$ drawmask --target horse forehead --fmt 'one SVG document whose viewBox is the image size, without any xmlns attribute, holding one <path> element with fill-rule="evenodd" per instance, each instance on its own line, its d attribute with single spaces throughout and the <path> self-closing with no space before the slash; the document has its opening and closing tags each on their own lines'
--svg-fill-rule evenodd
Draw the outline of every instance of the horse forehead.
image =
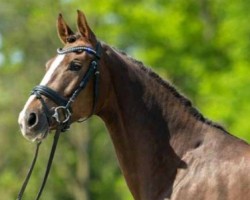
<svg viewBox="0 0 250 200">
<path fill-rule="evenodd" d="M 41 82 L 40 85 L 46 85 L 50 80 L 53 74 L 56 70 L 62 63 L 64 59 L 65 55 L 63 54 L 64 55 L 59 55 L 53 60 L 49 69 L 46 73 Z"/>
</svg>

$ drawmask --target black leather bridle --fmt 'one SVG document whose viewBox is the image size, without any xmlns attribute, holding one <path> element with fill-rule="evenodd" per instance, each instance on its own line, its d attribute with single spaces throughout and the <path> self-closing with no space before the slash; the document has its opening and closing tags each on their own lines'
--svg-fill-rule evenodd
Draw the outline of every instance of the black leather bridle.
<svg viewBox="0 0 250 200">
<path fill-rule="evenodd" d="M 92 76 L 93 78 L 94 84 L 93 99 L 92 110 L 87 119 L 95 112 L 96 104 L 98 98 L 99 90 L 99 73 L 100 75 L 99 66 L 99 62 L 101 55 L 102 48 L 100 43 L 98 42 L 95 50 L 89 47 L 84 46 L 80 46 L 64 49 L 59 48 L 57 51 L 58 54 L 79 53 L 86 52 L 94 56 L 94 58 L 91 62 L 88 69 L 77 88 L 72 93 L 71 97 L 68 99 L 62 96 L 57 92 L 46 86 L 40 85 L 37 86 L 33 89 L 31 94 L 36 96 L 41 102 L 48 121 L 49 125 L 51 124 L 53 118 L 57 121 L 57 126 L 51 151 L 47 166 L 41 186 L 35 200 L 39 200 L 46 183 L 49 174 L 57 144 L 59 139 L 60 133 L 65 131 L 70 128 L 70 122 L 72 114 L 72 110 L 71 108 L 72 104 L 80 93 L 86 86 Z M 17 200 L 21 200 L 25 191 L 26 187 L 28 183 L 37 159 L 39 149 L 41 142 L 38 142 L 37 145 L 34 157 L 29 170 L 21 188 L 18 195 Z M 54 113 L 51 112 L 48 107 L 43 98 L 43 96 L 48 98 L 58 105 L 54 110 Z"/>
<path fill-rule="evenodd" d="M 56 52 L 60 55 L 70 53 L 79 53 L 86 52 L 94 56 L 94 59 L 92 60 L 88 69 L 78 86 L 74 91 L 69 99 L 67 99 L 59 94 L 59 93 L 46 86 L 42 85 L 38 85 L 33 89 L 31 94 L 35 94 L 36 98 L 40 100 L 42 104 L 49 123 L 49 125 L 54 117 L 55 121 L 63 127 L 63 132 L 69 129 L 72 112 L 71 106 L 81 91 L 85 88 L 92 76 L 94 80 L 93 103 L 92 111 L 87 118 L 94 113 L 99 90 L 98 85 L 99 87 L 99 77 L 100 71 L 99 73 L 98 63 L 101 56 L 101 47 L 100 43 L 97 43 L 96 50 L 94 50 L 91 48 L 83 46 L 72 47 L 67 49 L 63 49 L 59 48 Z M 58 105 L 55 109 L 53 115 L 43 100 L 42 96 L 44 96 L 48 98 Z"/>
</svg>

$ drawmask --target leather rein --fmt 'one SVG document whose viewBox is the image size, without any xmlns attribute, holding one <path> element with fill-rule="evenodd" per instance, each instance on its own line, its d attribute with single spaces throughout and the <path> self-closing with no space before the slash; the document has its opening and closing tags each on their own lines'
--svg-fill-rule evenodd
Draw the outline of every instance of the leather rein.
<svg viewBox="0 0 250 200">
<path fill-rule="evenodd" d="M 43 180 L 38 193 L 35 200 L 39 200 L 41 196 L 47 180 L 53 160 L 59 138 L 61 132 L 67 131 L 70 127 L 72 112 L 72 104 L 80 93 L 86 86 L 90 79 L 93 77 L 94 85 L 92 111 L 87 118 L 81 121 L 84 121 L 90 117 L 95 111 L 96 103 L 98 98 L 99 90 L 99 73 L 100 75 L 99 66 L 99 62 L 101 55 L 102 48 L 100 43 L 98 42 L 96 46 L 96 50 L 93 50 L 92 48 L 84 46 L 78 46 L 65 49 L 60 48 L 56 50 L 59 55 L 63 54 L 72 53 L 80 53 L 85 52 L 94 56 L 94 58 L 91 62 L 88 69 L 77 88 L 74 91 L 69 99 L 67 99 L 59 94 L 59 93 L 46 86 L 40 85 L 36 86 L 32 91 L 31 95 L 35 95 L 37 99 L 39 99 L 41 103 L 47 119 L 49 126 L 54 118 L 57 123 L 57 127 L 55 132 L 54 139 L 51 150 L 46 169 Z M 39 149 L 41 142 L 38 142 L 36 148 L 35 152 L 30 168 L 28 172 L 21 188 L 18 194 L 17 200 L 22 200 L 26 187 L 27 186 L 34 167 L 38 156 Z M 44 96 L 48 98 L 58 105 L 54 110 L 54 114 L 50 111 L 43 98 Z"/>
</svg>

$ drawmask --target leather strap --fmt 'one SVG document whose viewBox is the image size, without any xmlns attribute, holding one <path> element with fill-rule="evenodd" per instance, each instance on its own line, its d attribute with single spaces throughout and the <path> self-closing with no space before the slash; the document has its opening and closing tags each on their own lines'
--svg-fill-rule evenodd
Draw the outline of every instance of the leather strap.
<svg viewBox="0 0 250 200">
<path fill-rule="evenodd" d="M 31 94 L 36 94 L 34 93 L 38 94 L 37 93 L 45 96 L 50 99 L 58 105 L 62 106 L 66 106 L 68 101 L 68 100 L 60 95 L 56 92 L 50 88 L 46 86 L 40 85 L 37 86 L 36 85 L 34 89 L 33 89 Z"/>
</svg>

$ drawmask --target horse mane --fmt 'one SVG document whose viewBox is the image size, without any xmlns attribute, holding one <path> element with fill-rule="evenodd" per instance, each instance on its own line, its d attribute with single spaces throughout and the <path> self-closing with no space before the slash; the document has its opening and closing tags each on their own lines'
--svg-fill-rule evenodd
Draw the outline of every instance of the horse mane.
<svg viewBox="0 0 250 200">
<path fill-rule="evenodd" d="M 202 113 L 196 108 L 195 108 L 190 100 L 182 94 L 171 84 L 167 81 L 163 79 L 156 73 L 150 68 L 145 66 L 143 63 L 143 62 L 137 60 L 129 55 L 123 51 L 113 48 L 115 51 L 123 55 L 124 56 L 133 63 L 142 71 L 148 75 L 158 83 L 164 87 L 168 90 L 180 101 L 182 105 L 184 105 L 191 115 L 195 117 L 196 119 L 209 125 L 219 129 L 227 133 L 227 132 L 223 126 L 210 120 L 209 119 L 204 117 Z"/>
</svg>

